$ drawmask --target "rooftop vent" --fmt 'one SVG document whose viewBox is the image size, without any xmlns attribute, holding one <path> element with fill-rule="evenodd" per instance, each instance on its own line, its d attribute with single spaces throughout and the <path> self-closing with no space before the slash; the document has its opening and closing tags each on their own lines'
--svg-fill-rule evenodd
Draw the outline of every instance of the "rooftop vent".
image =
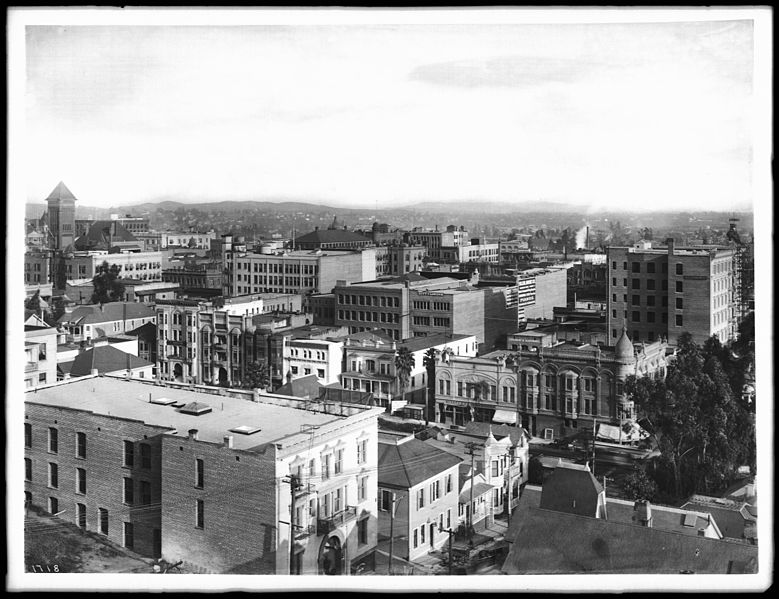
<svg viewBox="0 0 779 599">
<path fill-rule="evenodd" d="M 181 407 L 179 411 L 182 413 L 198 416 L 211 412 L 212 408 L 207 404 L 199 402 L 191 402 Z"/>
<path fill-rule="evenodd" d="M 233 432 L 246 435 L 250 435 L 261 431 L 261 428 L 257 427 L 253 427 L 245 425 L 240 426 L 229 429 L 230 432 Z"/>
<path fill-rule="evenodd" d="M 686 527 L 692 527 L 696 525 L 697 519 L 697 515 L 695 514 L 689 513 L 684 515 L 683 525 Z"/>
<path fill-rule="evenodd" d="M 160 398 L 154 398 L 150 399 L 150 403 L 167 406 L 176 403 L 176 400 L 168 398 L 162 397 L 158 397 Z"/>
</svg>

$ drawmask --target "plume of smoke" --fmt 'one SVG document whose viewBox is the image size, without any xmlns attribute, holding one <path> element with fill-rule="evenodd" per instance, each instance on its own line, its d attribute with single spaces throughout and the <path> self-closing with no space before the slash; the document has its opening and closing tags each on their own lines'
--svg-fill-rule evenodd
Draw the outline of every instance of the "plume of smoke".
<svg viewBox="0 0 779 599">
<path fill-rule="evenodd" d="M 588 225 L 586 225 L 577 231 L 575 238 L 576 242 L 576 248 L 581 249 L 586 247 L 586 243 L 587 229 Z"/>
</svg>

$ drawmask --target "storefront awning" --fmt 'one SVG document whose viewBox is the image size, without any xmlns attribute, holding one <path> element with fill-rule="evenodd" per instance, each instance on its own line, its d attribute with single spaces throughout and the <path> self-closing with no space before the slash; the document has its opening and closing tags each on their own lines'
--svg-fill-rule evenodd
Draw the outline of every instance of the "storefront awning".
<svg viewBox="0 0 779 599">
<path fill-rule="evenodd" d="M 496 423 L 515 424 L 516 422 L 516 411 L 510 411 L 497 409 L 493 417 L 492 421 Z"/>
</svg>

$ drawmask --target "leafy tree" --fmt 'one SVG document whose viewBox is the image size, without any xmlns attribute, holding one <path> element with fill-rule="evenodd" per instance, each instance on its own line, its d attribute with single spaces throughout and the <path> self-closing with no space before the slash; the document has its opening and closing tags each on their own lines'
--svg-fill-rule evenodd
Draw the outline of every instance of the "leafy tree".
<svg viewBox="0 0 779 599">
<path fill-rule="evenodd" d="M 92 280 L 94 289 L 90 302 L 94 304 L 97 303 L 103 304 L 122 300 L 124 295 L 125 287 L 121 280 L 119 267 L 116 265 L 110 265 L 105 260 L 99 267 Z"/>
<path fill-rule="evenodd" d="M 246 367 L 242 383 L 243 388 L 248 389 L 252 389 L 259 388 L 264 389 L 270 386 L 270 376 L 268 367 L 265 362 L 250 362 Z"/>
<path fill-rule="evenodd" d="M 435 383 L 436 365 L 439 351 L 434 348 L 429 348 L 425 353 L 423 357 L 423 364 L 426 369 L 428 382 L 427 405 L 425 411 L 425 425 L 427 426 L 431 420 L 435 420 Z"/>
<path fill-rule="evenodd" d="M 737 467 L 744 464 L 754 467 L 755 442 L 753 422 L 750 414 L 734 395 L 728 378 L 717 356 L 709 354 L 693 342 L 688 332 L 679 338 L 677 354 L 665 380 L 631 376 L 626 380 L 626 390 L 633 398 L 641 416 L 647 418 L 655 433 L 661 455 L 658 459 L 656 478 L 661 490 L 680 499 L 690 492 L 714 493 L 733 481 Z"/>
<path fill-rule="evenodd" d="M 641 465 L 636 464 L 633 468 L 632 472 L 626 476 L 623 482 L 623 488 L 628 498 L 634 501 L 640 500 L 653 501 L 658 492 L 658 488 L 656 483 L 647 473 L 645 468 Z"/>
<path fill-rule="evenodd" d="M 409 351 L 407 347 L 403 346 L 397 350 L 394 363 L 399 387 L 400 388 L 403 399 L 405 399 L 405 392 L 409 384 L 410 374 L 415 366 L 415 358 L 412 352 Z"/>
</svg>

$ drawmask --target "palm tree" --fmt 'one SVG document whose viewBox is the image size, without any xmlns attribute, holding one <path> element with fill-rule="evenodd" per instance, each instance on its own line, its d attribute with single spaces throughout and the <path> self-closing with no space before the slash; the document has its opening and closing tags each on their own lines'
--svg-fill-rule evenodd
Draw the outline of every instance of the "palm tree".
<svg viewBox="0 0 779 599">
<path fill-rule="evenodd" d="M 395 364 L 396 375 L 403 399 L 405 399 L 405 391 L 409 384 L 410 374 L 415 366 L 415 358 L 413 353 L 409 351 L 407 347 L 402 346 L 397 351 L 394 364 Z M 391 401 L 388 410 L 391 411 Z"/>
<path fill-rule="evenodd" d="M 439 351 L 434 348 L 429 348 L 425 353 L 423 357 L 423 364 L 427 370 L 428 382 L 427 405 L 425 411 L 425 425 L 427 426 L 430 420 L 435 420 L 435 377 L 436 367 Z"/>
</svg>

